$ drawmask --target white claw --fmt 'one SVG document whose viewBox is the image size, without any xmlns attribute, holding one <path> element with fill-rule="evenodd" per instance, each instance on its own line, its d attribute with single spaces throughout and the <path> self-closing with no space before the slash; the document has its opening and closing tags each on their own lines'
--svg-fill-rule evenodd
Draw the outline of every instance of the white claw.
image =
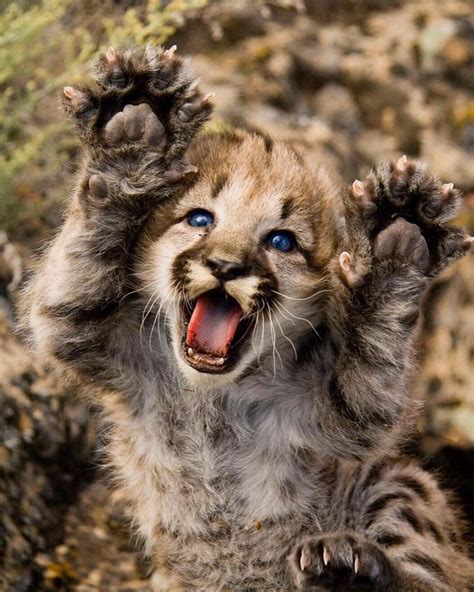
<svg viewBox="0 0 474 592">
<path fill-rule="evenodd" d="M 359 558 L 357 554 L 355 554 L 354 558 L 354 562 L 353 569 L 355 574 L 358 574 L 359 570 Z"/>
<path fill-rule="evenodd" d="M 114 65 L 117 64 L 118 60 L 117 59 L 117 55 L 115 50 L 113 47 L 109 47 L 109 48 L 106 53 L 105 56 L 107 60 L 110 65 Z"/>
<path fill-rule="evenodd" d="M 221 357 L 223 358 L 219 358 L 216 362 L 216 364 L 220 366 L 224 365 L 225 361 L 225 358 Z"/>
<path fill-rule="evenodd" d="M 454 190 L 454 183 L 447 183 L 442 185 L 442 192 L 446 194 Z"/>
<path fill-rule="evenodd" d="M 346 274 L 350 272 L 351 268 L 351 259 L 352 259 L 351 255 L 347 252 L 342 252 L 339 257 L 339 262 L 342 269 Z"/>
<path fill-rule="evenodd" d="M 70 86 L 66 86 L 63 90 L 64 95 L 70 100 L 74 108 L 76 108 L 80 105 L 82 100 L 83 100 L 85 95 L 80 91 Z"/>
<path fill-rule="evenodd" d="M 403 155 L 398 161 L 396 166 L 398 170 L 402 172 L 406 170 L 408 162 L 407 156 L 405 155 Z"/>
<path fill-rule="evenodd" d="M 215 97 L 216 96 L 215 92 L 213 92 L 206 94 L 203 98 L 203 100 L 204 102 L 209 100 L 210 99 Z"/>
<path fill-rule="evenodd" d="M 193 356 L 194 355 L 194 351 L 190 346 L 187 351 L 187 352 L 189 356 Z"/>
<path fill-rule="evenodd" d="M 468 236 L 464 239 L 463 244 L 464 247 L 469 249 L 474 243 L 474 236 Z"/>
<path fill-rule="evenodd" d="M 71 100 L 72 99 L 77 96 L 77 92 L 73 87 L 69 86 L 65 86 L 67 87 L 64 87 L 63 92 L 66 97 Z"/>
<path fill-rule="evenodd" d="M 329 553 L 326 548 L 327 547 L 323 547 L 323 562 L 326 567 L 328 565 L 330 561 L 330 557 Z"/>
<path fill-rule="evenodd" d="M 173 46 L 169 48 L 169 49 L 165 51 L 165 54 L 168 56 L 172 56 L 177 50 L 177 45 L 173 45 Z"/>
<path fill-rule="evenodd" d="M 355 180 L 352 185 L 352 189 L 355 196 L 359 197 L 363 197 L 365 194 L 365 188 L 363 182 L 359 180 Z"/>
<path fill-rule="evenodd" d="M 304 548 L 301 553 L 300 560 L 300 566 L 302 571 L 305 571 L 306 569 L 310 564 L 310 559 L 305 552 Z"/>
<path fill-rule="evenodd" d="M 201 80 L 200 78 L 197 78 L 190 84 L 189 89 L 191 91 L 195 90 L 198 86 L 200 84 Z"/>
</svg>

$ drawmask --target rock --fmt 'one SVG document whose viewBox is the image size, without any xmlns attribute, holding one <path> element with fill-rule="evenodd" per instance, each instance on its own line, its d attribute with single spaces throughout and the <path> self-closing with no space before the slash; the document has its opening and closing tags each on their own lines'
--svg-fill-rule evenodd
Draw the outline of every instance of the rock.
<svg viewBox="0 0 474 592">
<path fill-rule="evenodd" d="M 438 448 L 445 444 L 457 445 L 465 448 L 474 447 L 474 375 L 472 365 L 472 353 L 474 349 L 474 253 L 459 262 L 437 281 L 430 293 L 426 308 L 423 344 L 423 363 L 418 383 L 418 391 L 422 397 L 426 399 L 427 411 L 425 419 L 427 432 L 431 441 L 436 440 Z"/>
<path fill-rule="evenodd" d="M 12 303 L 21 272 L 21 260 L 15 249 L 3 235 L 0 247 L 0 299 L 2 303 L 0 310 L 0 398 L 0 589 L 19 592 L 40 589 L 41 583 L 51 572 L 52 567 L 43 568 L 39 563 L 32 561 L 38 552 L 44 550 L 61 535 L 62 512 L 80 488 L 83 480 L 82 470 L 89 453 L 88 421 L 85 409 L 54 375 L 32 359 L 14 334 L 15 324 Z"/>
<path fill-rule="evenodd" d="M 472 165 L 472 154 L 466 151 L 444 130 L 437 130 L 427 129 L 422 132 L 421 137 L 421 157 L 429 163 L 431 168 L 437 172 L 441 178 L 449 179 L 458 186 L 467 188 L 474 187 L 474 168 Z"/>
<path fill-rule="evenodd" d="M 336 129 L 342 129 L 351 133 L 355 133 L 361 129 L 360 113 L 357 105 L 351 92 L 342 85 L 333 83 L 328 83 L 317 93 L 313 96 L 312 106 L 315 114 Z"/>
</svg>

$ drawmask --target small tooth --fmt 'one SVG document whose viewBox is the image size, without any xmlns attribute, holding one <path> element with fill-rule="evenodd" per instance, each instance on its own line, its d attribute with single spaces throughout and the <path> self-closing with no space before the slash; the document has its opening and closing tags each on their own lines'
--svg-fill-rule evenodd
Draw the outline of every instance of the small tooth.
<svg viewBox="0 0 474 592">
<path fill-rule="evenodd" d="M 187 352 L 189 356 L 193 356 L 194 355 L 194 351 L 190 346 L 187 351 Z"/>
<path fill-rule="evenodd" d="M 408 161 L 408 160 L 406 155 L 403 155 L 398 161 L 396 166 L 400 171 L 404 171 L 406 168 Z"/>
<path fill-rule="evenodd" d="M 222 357 L 220 358 L 216 361 L 216 364 L 220 366 L 224 365 L 225 361 L 225 358 Z"/>
<path fill-rule="evenodd" d="M 442 190 L 444 193 L 448 193 L 454 189 L 454 183 L 447 183 L 442 185 Z"/>
<path fill-rule="evenodd" d="M 365 189 L 363 183 L 359 180 L 355 180 L 352 185 L 353 193 L 357 196 L 362 198 L 365 194 Z"/>
</svg>

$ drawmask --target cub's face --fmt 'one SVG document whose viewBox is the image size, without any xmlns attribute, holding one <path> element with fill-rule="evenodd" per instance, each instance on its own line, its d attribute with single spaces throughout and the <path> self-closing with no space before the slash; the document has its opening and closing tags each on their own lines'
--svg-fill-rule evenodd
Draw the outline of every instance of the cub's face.
<svg viewBox="0 0 474 592">
<path fill-rule="evenodd" d="M 304 335 L 315 330 L 328 289 L 326 283 L 328 266 L 334 253 L 337 240 L 337 192 L 323 172 L 312 170 L 293 149 L 258 135 L 237 132 L 232 134 L 205 137 L 194 148 L 190 156 L 199 169 L 199 175 L 194 185 L 169 211 L 158 212 L 149 229 L 149 241 L 144 252 L 140 274 L 151 304 L 164 319 L 179 367 L 193 384 L 220 385 L 233 380 L 252 364 L 267 365 L 277 374 L 281 367 L 297 357 L 299 342 Z"/>
</svg>

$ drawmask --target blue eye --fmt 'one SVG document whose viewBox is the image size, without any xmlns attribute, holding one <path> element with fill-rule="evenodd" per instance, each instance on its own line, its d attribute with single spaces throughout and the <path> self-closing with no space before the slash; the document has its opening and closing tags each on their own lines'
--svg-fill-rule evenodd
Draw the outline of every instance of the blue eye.
<svg viewBox="0 0 474 592">
<path fill-rule="evenodd" d="M 189 224 L 194 227 L 206 227 L 212 225 L 214 221 L 213 215 L 207 210 L 199 209 L 194 211 L 190 213 L 187 219 Z"/>
<path fill-rule="evenodd" d="M 287 231 L 273 231 L 269 236 L 267 240 L 270 245 L 274 248 L 280 251 L 285 252 L 289 252 L 293 250 L 296 246 L 296 242 L 293 234 Z"/>
</svg>

